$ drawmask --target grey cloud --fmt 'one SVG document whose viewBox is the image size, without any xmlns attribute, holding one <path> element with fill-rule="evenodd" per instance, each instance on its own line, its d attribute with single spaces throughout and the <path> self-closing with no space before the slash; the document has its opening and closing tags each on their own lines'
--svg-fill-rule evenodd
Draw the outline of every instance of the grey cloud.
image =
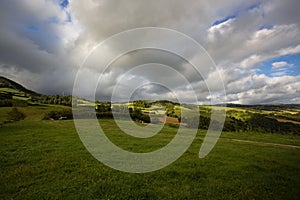
<svg viewBox="0 0 300 200">
<path fill-rule="evenodd" d="M 74 72 L 72 64 L 66 57 L 68 47 L 63 42 L 65 35 L 61 34 L 70 25 L 65 22 L 66 18 L 66 13 L 53 1 L 34 1 L 24 0 L 22 1 L 10 0 L 1 1 L 0 12 L 0 25 L 0 58 L 1 64 L 6 66 L 5 68 L 1 67 L 0 72 L 3 75 L 13 79 L 25 85 L 30 88 L 42 93 L 46 93 L 50 94 L 65 91 L 71 95 L 72 82 L 74 78 Z"/>
<path fill-rule="evenodd" d="M 295 0 L 282 1 L 278 0 L 253 0 L 249 1 L 227 0 L 199 1 L 193 0 L 183 1 L 175 0 L 155 1 L 139 0 L 117 1 L 113 0 L 105 1 L 98 0 L 71 1 L 67 10 L 71 15 L 72 21 L 67 21 L 66 11 L 60 8 L 57 1 L 5 0 L 0 2 L 0 73 L 42 93 L 60 93 L 64 91 L 71 92 L 74 79 L 77 71 L 84 58 L 95 45 L 112 35 L 128 29 L 147 26 L 154 26 L 174 29 L 182 32 L 192 37 L 206 48 L 218 66 L 227 92 L 229 101 L 241 103 L 292 103 L 299 102 L 299 76 L 284 76 L 278 73 L 275 78 L 256 74 L 262 62 L 282 55 L 299 54 L 300 15 L 298 11 L 299 1 Z M 212 85 L 216 93 L 220 90 L 220 85 L 216 83 L 216 73 L 207 70 L 202 78 L 186 61 L 172 54 L 159 51 L 144 50 L 127 54 L 114 62 L 108 69 L 104 75 L 104 80 L 97 94 L 98 99 L 108 99 L 118 79 L 125 73 L 134 66 L 151 62 L 161 63 L 172 67 L 187 78 L 197 93 L 199 100 L 208 101 L 209 92 L 206 83 Z M 157 98 L 164 95 L 169 98 L 169 94 L 163 87 L 151 86 L 139 90 L 135 94 L 137 98 L 139 95 Z M 188 100 L 191 95 L 191 88 L 176 82 L 175 76 L 170 81 L 173 85 L 176 92 Z M 86 71 L 86 79 L 82 81 L 87 85 L 83 92 L 84 96 L 90 94 L 89 81 L 98 81 L 97 70 Z M 146 74 L 129 74 L 133 76 L 148 81 L 161 75 L 158 71 L 153 71 Z M 227 18 L 232 15 L 232 21 L 224 22 L 224 26 L 218 25 L 212 28 L 214 22 Z M 138 79 L 133 78 L 131 84 L 139 84 Z M 106 51 L 107 55 L 113 52 L 113 48 Z M 177 48 L 183 48 L 185 44 L 180 44 Z M 171 45 L 165 40 L 166 45 Z M 129 46 L 132 41 L 127 41 Z"/>
<path fill-rule="evenodd" d="M 300 1 L 296 0 L 288 0 L 284 1 L 278 0 L 274 0 L 272 1 L 266 1 L 264 4 L 264 8 L 265 22 L 268 24 L 280 24 L 278 25 L 285 24 L 291 24 L 295 23 L 300 24 L 300 17 L 299 13 Z"/>
</svg>

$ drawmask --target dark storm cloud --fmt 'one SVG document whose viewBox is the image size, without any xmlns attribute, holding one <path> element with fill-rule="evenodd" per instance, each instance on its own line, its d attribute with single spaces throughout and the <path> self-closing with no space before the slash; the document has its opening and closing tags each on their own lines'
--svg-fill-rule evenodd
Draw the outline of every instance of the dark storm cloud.
<svg viewBox="0 0 300 200">
<path fill-rule="evenodd" d="M 258 71 L 265 61 L 287 55 L 300 55 L 300 27 L 299 0 L 264 0 L 240 1 L 236 0 L 218 1 L 202 1 L 190 0 L 186 1 L 168 0 L 163 1 L 133 0 L 122 1 L 108 0 L 65 1 L 55 0 L 48 1 L 44 0 L 2 0 L 0 6 L 0 73 L 21 83 L 30 88 L 43 93 L 71 93 L 75 75 L 85 57 L 97 44 L 112 35 L 128 29 L 147 26 L 171 28 L 184 33 L 193 38 L 205 47 L 219 68 L 219 72 L 223 79 L 228 98 L 223 100 L 239 103 L 299 103 L 300 80 L 298 76 L 286 76 L 282 73 L 273 78 L 271 74 L 258 75 Z M 199 76 L 186 61 L 170 53 L 150 50 L 143 50 L 126 54 L 111 65 L 106 72 L 102 90 L 98 91 L 97 97 L 109 98 L 116 82 L 132 67 L 147 63 L 160 63 L 174 68 L 188 79 L 201 100 L 206 101 L 211 97 L 205 85 L 209 84 L 217 92 L 222 88 L 216 81 L 217 73 L 208 71 L 204 77 Z M 143 74 L 129 73 L 132 86 L 142 81 L 148 82 L 156 77 L 162 76 L 158 70 Z M 170 95 L 163 87 L 145 86 L 144 90 L 140 90 L 139 95 L 151 97 L 166 96 Z M 176 78 L 172 77 L 171 81 L 176 91 L 187 99 L 191 94 L 187 85 L 176 84 Z M 95 76 L 95 70 L 86 71 L 86 84 L 99 78 Z M 112 53 L 113 49 L 108 49 L 107 54 Z M 293 64 L 288 60 L 281 60 L 288 63 Z M 179 49 L 185 45 L 177 45 Z M 300 66 L 294 65 L 295 70 Z M 166 45 L 171 45 L 165 40 Z"/>
</svg>

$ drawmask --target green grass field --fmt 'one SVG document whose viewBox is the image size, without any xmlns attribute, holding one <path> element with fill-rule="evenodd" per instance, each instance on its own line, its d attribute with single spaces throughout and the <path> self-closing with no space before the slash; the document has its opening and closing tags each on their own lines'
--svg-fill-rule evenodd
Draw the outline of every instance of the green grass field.
<svg viewBox="0 0 300 200">
<path fill-rule="evenodd" d="M 171 165 L 158 171 L 142 174 L 133 174 L 117 171 L 106 166 L 92 157 L 82 144 L 76 131 L 72 120 L 59 121 L 41 120 L 45 112 L 54 109 L 62 109 L 64 107 L 42 106 L 18 108 L 28 116 L 24 121 L 3 124 L 0 128 L 1 167 L 0 182 L 0 199 L 300 199 L 300 148 L 277 146 L 261 143 L 249 143 L 234 141 L 233 139 L 300 146 L 300 137 L 287 135 L 251 133 L 223 133 L 217 144 L 210 154 L 202 160 L 197 157 L 206 131 L 200 130 L 191 146 L 183 156 Z M 172 139 L 177 129 L 166 126 L 158 135 L 148 139 L 134 139 L 122 133 L 112 119 L 99 120 L 109 138 L 116 144 L 125 149 L 137 152 L 147 152 L 162 147 Z M 0 120 L 4 119 L 11 108 L 0 108 Z"/>
</svg>

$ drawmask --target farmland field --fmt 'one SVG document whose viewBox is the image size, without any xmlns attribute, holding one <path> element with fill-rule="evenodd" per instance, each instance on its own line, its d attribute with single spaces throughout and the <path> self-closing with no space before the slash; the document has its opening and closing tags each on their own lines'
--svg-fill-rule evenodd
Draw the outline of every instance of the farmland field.
<svg viewBox="0 0 300 200">
<path fill-rule="evenodd" d="M 1 165 L 0 184 L 0 199 L 297 199 L 300 195 L 300 137 L 295 135 L 265 134 L 257 133 L 223 132 L 218 142 L 210 154 L 203 159 L 199 159 L 198 153 L 205 134 L 205 130 L 199 130 L 197 135 L 192 145 L 182 157 L 167 167 L 154 172 L 142 174 L 133 174 L 117 171 L 106 166 L 92 157 L 84 147 L 78 136 L 72 120 L 41 120 L 46 110 L 55 109 L 52 105 L 20 108 L 27 116 L 24 121 L 7 123 L 2 124 L 0 130 Z M 162 147 L 172 139 L 177 129 L 167 126 L 157 135 L 148 139 L 133 139 L 121 132 L 112 119 L 101 119 L 100 122 L 111 141 L 123 148 L 135 152 L 147 152 Z M 0 108 L 0 119 L 5 117 L 5 113 L 11 108 Z M 281 146 L 272 144 L 282 144 L 291 146 Z M 56 107 L 57 110 L 63 107 Z"/>
</svg>

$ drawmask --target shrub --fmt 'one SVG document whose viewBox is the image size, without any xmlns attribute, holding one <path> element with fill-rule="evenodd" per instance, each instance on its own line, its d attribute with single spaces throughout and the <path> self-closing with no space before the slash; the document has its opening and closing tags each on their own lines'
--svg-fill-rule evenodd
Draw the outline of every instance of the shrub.
<svg viewBox="0 0 300 200">
<path fill-rule="evenodd" d="M 10 120 L 15 121 L 19 121 L 25 119 L 26 115 L 22 112 L 20 112 L 15 106 L 9 113 L 8 111 L 9 118 Z"/>
<path fill-rule="evenodd" d="M 144 122 L 146 123 L 150 123 L 150 119 L 149 115 L 146 115 L 142 113 L 140 109 L 134 109 L 130 114 L 131 118 L 134 120 L 139 121 L 139 120 Z"/>
<path fill-rule="evenodd" d="M 172 128 L 179 128 L 180 125 L 178 124 L 167 123 L 166 125 L 167 125 Z"/>
<path fill-rule="evenodd" d="M 45 114 L 43 119 L 52 119 L 57 120 L 63 117 L 65 117 L 67 119 L 72 119 L 73 117 L 71 109 L 63 109 L 65 110 L 57 111 L 52 111 L 48 112 Z"/>
<path fill-rule="evenodd" d="M 110 111 L 108 112 L 97 112 L 96 115 L 98 119 L 103 119 L 104 118 L 109 119 L 113 119 L 114 118 L 112 112 Z"/>
</svg>

